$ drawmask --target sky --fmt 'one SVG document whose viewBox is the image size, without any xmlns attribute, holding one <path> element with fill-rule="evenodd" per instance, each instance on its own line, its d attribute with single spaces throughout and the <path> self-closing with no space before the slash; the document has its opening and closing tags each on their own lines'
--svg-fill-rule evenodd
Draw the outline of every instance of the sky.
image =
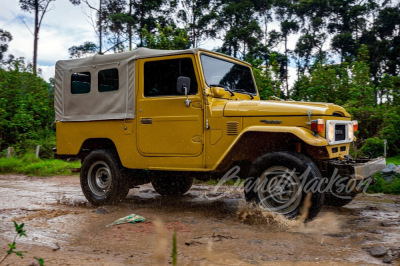
<svg viewBox="0 0 400 266">
<path fill-rule="evenodd" d="M 77 6 L 72 5 L 69 0 L 57 0 L 51 3 L 51 10 L 45 14 L 39 34 L 38 55 L 38 66 L 42 71 L 41 76 L 47 81 L 54 76 L 55 64 L 58 60 L 62 60 L 69 59 L 68 47 L 82 44 L 86 41 L 97 43 L 98 39 L 91 23 L 85 14 L 89 10 L 83 6 L 85 5 Z M 9 44 L 8 54 L 12 54 L 16 57 L 24 57 L 28 62 L 32 62 L 33 52 L 33 29 L 34 17 L 32 13 L 25 12 L 20 9 L 19 0 L 0 0 L 0 28 L 8 31 L 12 34 L 13 39 Z M 208 40 L 199 47 L 211 50 L 222 44 L 221 40 Z M 296 75 L 296 69 L 293 65 L 289 67 L 290 85 L 294 83 Z M 294 48 L 297 37 L 293 36 L 289 41 L 289 48 Z M 269 27 L 271 29 L 278 28 L 277 24 L 272 23 Z M 278 47 L 278 50 L 282 51 L 284 47 Z"/>
</svg>

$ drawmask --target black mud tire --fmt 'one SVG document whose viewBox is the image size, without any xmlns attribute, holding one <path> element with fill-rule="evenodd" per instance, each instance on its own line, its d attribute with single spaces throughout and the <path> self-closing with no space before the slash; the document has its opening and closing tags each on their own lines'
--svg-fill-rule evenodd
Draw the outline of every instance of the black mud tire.
<svg viewBox="0 0 400 266">
<path fill-rule="evenodd" d="M 116 154 L 109 150 L 95 150 L 86 156 L 82 164 L 80 175 L 81 188 L 87 200 L 94 205 L 104 205 L 117 204 L 129 194 L 129 183 L 124 174 L 124 170 Z"/>
<path fill-rule="evenodd" d="M 162 196 L 167 197 L 175 197 L 183 195 L 190 190 L 193 184 L 193 177 L 185 175 L 176 174 L 168 173 L 156 173 L 151 174 L 152 178 L 151 183 L 156 192 Z"/>
<path fill-rule="evenodd" d="M 311 159 L 300 153 L 289 151 L 277 151 L 262 156 L 254 162 L 244 185 L 245 189 L 245 197 L 247 201 L 256 203 L 256 204 L 269 210 L 273 209 L 276 213 L 280 213 L 289 219 L 294 219 L 299 215 L 305 199 L 308 193 L 303 189 L 302 184 L 312 184 L 317 183 L 321 180 L 322 176 L 319 170 L 315 164 Z M 260 192 L 260 187 L 267 187 L 272 183 L 271 179 L 278 180 L 283 178 L 291 179 L 289 184 L 294 184 L 286 191 L 298 191 L 292 194 L 299 195 L 293 200 L 287 200 L 287 208 L 284 210 L 279 210 L 279 206 L 267 209 L 265 205 L 271 206 L 269 202 L 277 203 L 279 200 L 274 200 L 275 196 L 266 192 Z M 316 217 L 320 211 L 324 204 L 324 193 L 313 191 L 310 200 L 311 206 L 309 207 L 307 217 L 302 217 L 307 221 Z M 302 174 L 309 170 L 306 180 L 303 181 Z M 282 174 L 284 169 L 288 169 L 290 175 Z M 279 199 L 284 202 L 283 196 Z M 296 169 L 294 173 L 292 169 Z M 292 197 L 289 194 L 288 198 Z M 282 203 L 284 207 L 286 205 Z"/>
<path fill-rule="evenodd" d="M 358 193 L 351 193 L 347 195 L 346 194 L 346 198 L 342 198 L 335 195 L 331 193 L 326 193 L 325 196 L 325 205 L 335 207 L 342 207 L 348 204 L 353 201 L 357 194 Z"/>
</svg>

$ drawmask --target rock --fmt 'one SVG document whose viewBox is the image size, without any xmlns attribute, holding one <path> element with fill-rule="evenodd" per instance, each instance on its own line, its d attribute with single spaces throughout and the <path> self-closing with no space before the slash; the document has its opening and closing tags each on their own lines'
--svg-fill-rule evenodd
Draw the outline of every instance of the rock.
<svg viewBox="0 0 400 266">
<path fill-rule="evenodd" d="M 262 245 L 263 243 L 263 241 L 258 239 L 251 239 L 253 240 L 248 240 L 247 243 L 249 244 Z"/>
<path fill-rule="evenodd" d="M 383 234 L 383 231 L 371 229 L 369 229 L 365 230 L 369 233 L 374 234 Z"/>
<path fill-rule="evenodd" d="M 108 211 L 102 207 L 97 207 L 99 208 L 94 209 L 94 212 L 100 214 L 107 214 L 110 212 Z"/>
<path fill-rule="evenodd" d="M 384 227 L 388 227 L 399 226 L 400 224 L 400 222 L 390 221 L 384 221 L 379 224 Z"/>
<path fill-rule="evenodd" d="M 393 259 L 393 257 L 391 256 L 385 256 L 384 260 L 383 258 L 383 263 L 391 264 Z"/>
<path fill-rule="evenodd" d="M 367 251 L 371 256 L 376 257 L 381 257 L 385 256 L 388 252 L 388 249 L 384 247 L 380 246 L 376 247 L 372 247 L 367 249 Z"/>
<path fill-rule="evenodd" d="M 395 174 L 400 174 L 400 164 L 394 171 Z"/>
<path fill-rule="evenodd" d="M 365 209 L 368 210 L 379 210 L 377 207 L 373 206 L 366 206 Z"/>
<path fill-rule="evenodd" d="M 384 175 L 390 175 L 394 173 L 397 168 L 397 166 L 393 164 L 389 164 L 380 172 Z"/>
</svg>

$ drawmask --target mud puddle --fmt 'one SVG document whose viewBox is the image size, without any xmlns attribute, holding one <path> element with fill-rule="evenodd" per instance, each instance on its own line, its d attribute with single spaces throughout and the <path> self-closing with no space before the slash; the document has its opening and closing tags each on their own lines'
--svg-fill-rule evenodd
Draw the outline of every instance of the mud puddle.
<svg viewBox="0 0 400 266">
<path fill-rule="evenodd" d="M 325 208 L 316 219 L 306 224 L 296 221 L 289 221 L 279 216 L 254 209 L 246 204 L 240 192 L 223 193 L 232 189 L 227 187 L 215 192 L 213 186 L 196 185 L 183 198 L 165 200 L 157 195 L 149 184 L 131 190 L 129 195 L 120 205 L 96 207 L 88 204 L 80 189 L 78 176 L 39 178 L 3 174 L 0 178 L 0 251 L 5 254 L 7 243 L 11 242 L 13 237 L 13 220 L 25 223 L 28 237 L 16 240 L 18 249 L 30 251 L 23 260 L 11 257 L 7 261 L 12 264 L 28 264 L 32 257 L 42 257 L 48 265 L 103 265 L 134 264 L 145 265 L 158 263 L 166 264 L 171 262 L 170 255 L 172 240 L 172 235 L 175 229 L 177 236 L 179 265 L 233 265 L 264 264 L 290 265 L 294 263 L 302 265 L 319 264 L 339 265 L 348 264 L 358 264 L 369 265 L 388 263 L 399 265 L 400 239 L 400 196 L 360 195 L 348 206 L 341 208 Z M 147 221 L 139 224 L 120 225 L 107 228 L 106 226 L 117 219 L 133 213 L 144 216 Z"/>
</svg>

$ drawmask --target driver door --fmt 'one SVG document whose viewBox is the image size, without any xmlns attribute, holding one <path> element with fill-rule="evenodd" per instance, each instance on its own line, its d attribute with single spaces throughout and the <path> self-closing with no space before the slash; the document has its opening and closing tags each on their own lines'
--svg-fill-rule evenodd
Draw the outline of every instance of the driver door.
<svg viewBox="0 0 400 266">
<path fill-rule="evenodd" d="M 138 132 L 137 145 L 140 153 L 145 156 L 157 156 L 194 157 L 200 155 L 203 150 L 203 122 L 202 95 L 199 85 L 198 74 L 194 65 L 194 56 L 190 55 L 166 57 L 143 59 L 139 61 L 139 92 L 137 104 L 137 124 Z M 187 96 L 180 94 L 177 89 L 177 79 L 182 76 L 190 78 L 190 86 Z M 186 97 L 191 101 L 189 105 L 185 104 Z"/>
</svg>

